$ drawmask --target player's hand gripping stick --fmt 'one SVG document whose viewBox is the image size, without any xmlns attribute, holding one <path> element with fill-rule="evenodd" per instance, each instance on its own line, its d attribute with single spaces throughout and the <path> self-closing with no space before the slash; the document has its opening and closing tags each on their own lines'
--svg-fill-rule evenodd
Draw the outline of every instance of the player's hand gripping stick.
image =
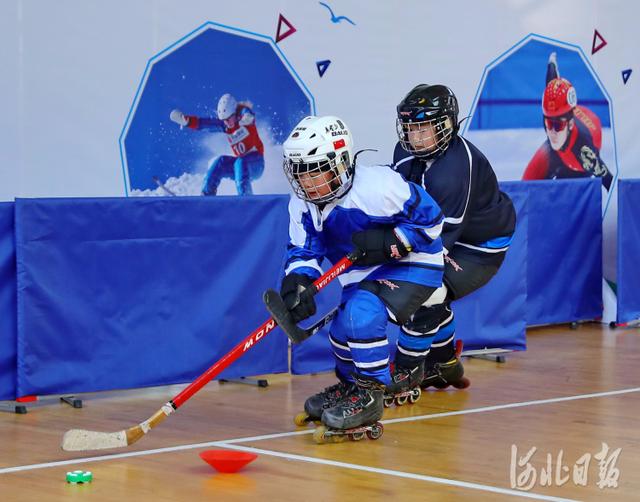
<svg viewBox="0 0 640 502">
<path fill-rule="evenodd" d="M 302 328 L 297 325 L 291 313 L 285 304 L 279 293 L 272 289 L 268 289 L 263 296 L 263 300 L 268 310 L 277 324 L 293 343 L 299 343 L 316 333 L 330 322 L 335 316 L 337 312 L 337 308 L 334 309 L 320 320 L 308 328 Z M 355 262 L 363 256 L 363 252 L 357 249 L 336 263 L 332 268 L 314 282 L 310 287 L 305 290 L 303 294 L 308 294 L 315 295 L 339 275 L 346 271 Z"/>
</svg>

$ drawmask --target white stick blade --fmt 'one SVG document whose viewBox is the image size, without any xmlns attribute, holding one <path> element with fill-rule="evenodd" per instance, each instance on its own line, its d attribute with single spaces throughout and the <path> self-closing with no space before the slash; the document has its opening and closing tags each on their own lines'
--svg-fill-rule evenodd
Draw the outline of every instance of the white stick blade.
<svg viewBox="0 0 640 502">
<path fill-rule="evenodd" d="M 66 451 L 80 451 L 104 449 L 124 447 L 127 446 L 126 432 L 124 431 L 109 433 L 77 429 L 73 429 L 66 432 L 63 437 L 61 448 Z"/>
</svg>

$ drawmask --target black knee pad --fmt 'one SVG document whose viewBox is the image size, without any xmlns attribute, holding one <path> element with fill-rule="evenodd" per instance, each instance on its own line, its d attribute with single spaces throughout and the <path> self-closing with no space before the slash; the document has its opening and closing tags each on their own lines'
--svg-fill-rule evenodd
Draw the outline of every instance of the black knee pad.
<svg viewBox="0 0 640 502">
<path fill-rule="evenodd" d="M 448 302 L 428 307 L 420 307 L 415 313 L 411 319 L 404 324 L 409 330 L 421 333 L 427 333 L 437 329 L 452 313 Z"/>
<path fill-rule="evenodd" d="M 443 281 L 448 288 L 448 300 L 456 300 L 466 296 L 487 284 L 500 268 L 505 256 L 504 252 L 493 255 L 489 254 L 480 257 L 466 249 L 457 245 L 449 255 L 445 268 Z"/>
<path fill-rule="evenodd" d="M 402 325 L 409 321 L 410 318 L 431 295 L 436 288 L 421 285 L 404 281 L 388 280 L 366 280 L 359 283 L 358 288 L 368 291 L 380 298 L 388 309 L 393 315 L 395 323 Z"/>
</svg>

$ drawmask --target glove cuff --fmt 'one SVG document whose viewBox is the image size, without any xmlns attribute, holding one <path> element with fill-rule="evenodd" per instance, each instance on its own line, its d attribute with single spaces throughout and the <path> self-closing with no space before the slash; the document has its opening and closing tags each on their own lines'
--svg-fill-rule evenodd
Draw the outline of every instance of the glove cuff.
<svg viewBox="0 0 640 502">
<path fill-rule="evenodd" d="M 412 247 L 410 242 L 404 233 L 400 228 L 396 227 L 392 230 L 396 238 L 403 247 L 404 245 L 405 251 L 406 249 L 407 254 L 412 251 Z"/>
<path fill-rule="evenodd" d="M 315 281 L 311 278 L 305 274 L 300 274 L 293 272 L 283 278 L 281 285 L 281 296 L 288 293 L 297 292 L 298 286 L 301 285 L 306 289 Z"/>
</svg>

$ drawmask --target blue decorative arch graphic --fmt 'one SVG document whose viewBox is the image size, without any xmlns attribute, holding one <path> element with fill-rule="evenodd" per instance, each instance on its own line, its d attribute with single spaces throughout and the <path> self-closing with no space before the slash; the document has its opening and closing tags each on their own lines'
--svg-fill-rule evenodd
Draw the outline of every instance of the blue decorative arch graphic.
<svg viewBox="0 0 640 502">
<path fill-rule="evenodd" d="M 258 125 L 266 120 L 274 141 L 281 143 L 292 128 L 303 116 L 316 113 L 315 99 L 272 37 L 212 22 L 206 22 L 151 58 L 147 63 L 119 138 L 121 162 L 126 196 L 133 189 L 141 190 L 155 188 L 153 177 L 165 178 L 177 175 L 179 170 L 197 156 L 203 156 L 198 142 L 185 140 L 206 133 L 202 131 L 180 131 L 179 127 L 167 120 L 171 109 L 176 108 L 190 114 L 215 117 L 217 99 L 226 92 L 232 93 L 240 100 L 248 100 L 253 103 Z"/>
<path fill-rule="evenodd" d="M 612 131 L 615 172 L 612 187 L 615 187 L 619 173 L 616 136 L 614 119 L 613 102 L 586 55 L 580 46 L 568 43 L 555 39 L 536 34 L 530 33 L 486 65 L 478 86 L 468 115 L 471 119 L 464 121 L 461 132 L 463 136 L 468 130 L 478 129 L 480 120 L 476 115 L 481 105 L 483 91 L 492 71 L 507 61 L 513 55 L 524 48 L 528 44 L 537 42 L 552 45 L 564 54 L 575 53 L 595 84 L 589 88 L 582 89 L 587 91 L 585 99 L 581 98 L 581 92 L 578 88 L 578 102 L 591 107 L 600 107 L 600 113 L 606 108 L 606 115 L 599 114 L 604 127 L 610 126 Z M 573 64 L 573 70 L 578 72 L 577 77 L 583 83 L 587 82 L 577 65 Z M 609 191 L 603 213 L 603 218 L 608 208 L 614 188 Z M 524 95 L 520 104 L 526 106 L 531 105 L 529 96 Z M 537 106 L 539 111 L 542 93 L 540 90 L 537 100 Z M 544 74 L 540 74 L 540 86 L 543 90 Z M 560 62 L 560 75 L 564 75 L 562 62 Z M 536 122 L 541 123 L 540 111 Z M 606 104 L 599 98 L 603 96 L 606 100 Z M 558 55 L 560 60 L 562 55 Z"/>
</svg>

